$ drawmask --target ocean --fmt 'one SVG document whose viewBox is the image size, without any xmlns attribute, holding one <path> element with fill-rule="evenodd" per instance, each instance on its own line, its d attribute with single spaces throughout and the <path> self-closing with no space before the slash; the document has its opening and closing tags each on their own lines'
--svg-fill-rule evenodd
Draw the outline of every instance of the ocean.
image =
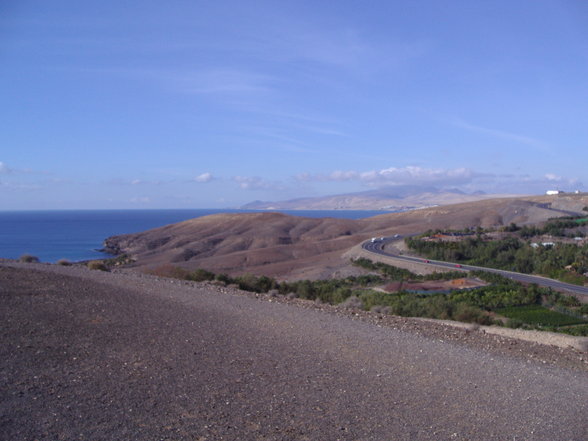
<svg viewBox="0 0 588 441">
<path fill-rule="evenodd" d="M 76 261 L 105 258 L 109 256 L 99 251 L 105 238 L 110 236 L 138 232 L 206 215 L 220 213 L 242 213 L 253 212 L 249 210 L 207 209 L 162 209 L 160 210 L 66 210 L 44 211 L 0 211 L 0 258 L 17 259 L 24 254 L 30 254 L 37 257 L 43 262 L 55 262 L 61 259 Z M 389 212 L 385 211 L 329 210 L 297 211 L 280 210 L 280 212 L 297 216 L 312 217 L 330 217 L 352 219 L 366 218 Z"/>
</svg>

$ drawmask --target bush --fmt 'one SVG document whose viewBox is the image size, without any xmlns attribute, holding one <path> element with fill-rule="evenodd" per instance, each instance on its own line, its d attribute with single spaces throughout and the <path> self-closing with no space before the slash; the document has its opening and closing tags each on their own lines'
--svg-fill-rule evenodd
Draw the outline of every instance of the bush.
<svg viewBox="0 0 588 441">
<path fill-rule="evenodd" d="M 588 325 L 577 325 L 579 326 L 574 326 L 561 328 L 560 327 L 559 332 L 563 332 L 563 333 L 575 336 L 581 336 L 588 337 Z M 587 348 L 587 353 L 588 351 L 588 346 Z"/>
<path fill-rule="evenodd" d="M 71 264 L 71 262 L 69 260 L 65 259 L 61 259 L 57 261 L 57 264 L 63 266 L 70 266 Z"/>
<path fill-rule="evenodd" d="M 524 324 L 521 320 L 515 319 L 508 319 L 506 323 L 506 327 L 514 329 L 521 328 Z"/>
<path fill-rule="evenodd" d="M 391 309 L 389 306 L 375 305 L 369 310 L 372 312 L 379 314 L 387 315 L 391 313 Z"/>
<path fill-rule="evenodd" d="M 460 303 L 456 306 L 453 318 L 458 321 L 471 323 L 475 323 L 487 325 L 492 323 L 491 318 L 483 311 L 475 307 L 465 303 Z"/>
<path fill-rule="evenodd" d="M 339 305 L 343 307 L 343 308 L 350 309 L 363 309 L 363 302 L 358 297 L 354 296 L 350 296 L 344 301 Z"/>
<path fill-rule="evenodd" d="M 93 261 L 91 261 L 87 263 L 87 267 L 92 270 L 95 270 L 108 271 L 108 269 L 106 265 L 101 261 L 97 260 Z"/>
<path fill-rule="evenodd" d="M 24 255 L 20 256 L 19 261 L 25 263 L 35 263 L 39 262 L 39 258 L 35 256 L 28 254 L 22 254 Z"/>
<path fill-rule="evenodd" d="M 223 273 L 220 273 L 215 276 L 215 278 L 216 280 L 225 284 L 226 285 L 233 283 L 233 281 L 228 275 Z"/>
<path fill-rule="evenodd" d="M 151 269 L 144 271 L 148 274 L 151 274 L 160 277 L 165 277 L 178 279 L 185 280 L 189 280 L 190 272 L 183 268 L 169 264 L 164 264 Z"/>
<path fill-rule="evenodd" d="M 210 281 L 215 279 L 215 274 L 211 272 L 207 271 L 203 269 L 197 269 L 190 274 L 189 273 L 188 279 L 194 281 L 199 282 L 206 281 Z"/>
</svg>

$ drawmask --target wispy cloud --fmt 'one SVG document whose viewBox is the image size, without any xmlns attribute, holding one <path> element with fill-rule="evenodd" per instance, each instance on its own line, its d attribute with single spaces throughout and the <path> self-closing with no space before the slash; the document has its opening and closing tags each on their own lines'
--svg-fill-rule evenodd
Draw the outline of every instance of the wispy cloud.
<svg viewBox="0 0 588 441">
<path fill-rule="evenodd" d="M 173 181 L 152 180 L 136 179 L 129 179 L 114 178 L 105 182 L 110 185 L 123 186 L 131 186 L 152 185 L 161 185 L 173 182 Z"/>
<path fill-rule="evenodd" d="M 196 176 L 193 180 L 194 182 L 201 183 L 206 183 L 211 181 L 215 178 L 213 176 L 210 172 L 206 172 Z"/>
<path fill-rule="evenodd" d="M 476 179 L 488 175 L 465 168 L 447 169 L 437 169 L 425 168 L 414 166 L 409 166 L 405 167 L 390 167 L 385 169 L 366 171 L 343 170 L 334 171 L 328 174 L 310 175 L 312 174 L 302 174 L 295 177 L 299 182 L 321 181 L 358 181 L 370 186 L 405 185 L 430 185 L 451 186 L 469 183 Z"/>
<path fill-rule="evenodd" d="M 7 174 L 12 173 L 13 170 L 7 166 L 4 162 L 0 162 L 0 174 Z"/>
<path fill-rule="evenodd" d="M 43 188 L 41 185 L 32 183 L 18 183 L 12 182 L 0 181 L 0 187 L 2 187 L 10 190 L 21 191 L 34 191 L 39 190 Z"/>
<path fill-rule="evenodd" d="M 237 183 L 239 187 L 244 190 L 265 190 L 280 191 L 285 189 L 284 184 L 274 181 L 270 181 L 260 177 L 254 176 L 233 176 L 233 181 Z"/>
<path fill-rule="evenodd" d="M 449 121 L 454 126 L 465 129 L 469 131 L 476 132 L 503 139 L 525 145 L 541 151 L 548 151 L 549 147 L 546 143 L 538 139 L 528 136 L 481 126 L 472 124 L 458 118 L 454 118 Z"/>
</svg>

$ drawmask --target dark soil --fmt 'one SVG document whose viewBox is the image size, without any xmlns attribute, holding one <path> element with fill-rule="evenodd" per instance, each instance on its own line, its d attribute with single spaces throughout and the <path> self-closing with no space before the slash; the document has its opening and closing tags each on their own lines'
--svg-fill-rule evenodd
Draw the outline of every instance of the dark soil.
<svg viewBox="0 0 588 441">
<path fill-rule="evenodd" d="M 579 352 L 509 340 L 412 320 L 357 313 L 297 301 L 303 308 L 288 305 L 284 299 L 242 294 L 234 290 L 130 274 L 116 274 L 39 264 L 35 265 L 0 265 L 0 440 L 444 440 L 588 440 L 588 373 Z"/>
</svg>

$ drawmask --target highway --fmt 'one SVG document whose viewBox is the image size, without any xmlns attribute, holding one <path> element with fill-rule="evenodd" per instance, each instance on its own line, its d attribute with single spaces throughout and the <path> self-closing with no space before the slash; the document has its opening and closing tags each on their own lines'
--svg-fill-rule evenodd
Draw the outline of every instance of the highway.
<svg viewBox="0 0 588 441">
<path fill-rule="evenodd" d="M 435 266 L 464 272 L 477 270 L 495 273 L 516 281 L 526 283 L 534 283 L 540 286 L 549 287 L 555 290 L 564 292 L 588 298 L 588 286 L 579 286 L 544 277 L 497 269 L 433 260 L 417 257 L 395 254 L 385 250 L 385 245 L 395 241 L 402 240 L 407 236 L 401 237 L 397 237 L 391 236 L 387 237 L 379 238 L 375 241 L 368 240 L 362 244 L 362 248 L 366 251 L 380 255 L 410 262 Z"/>
</svg>

